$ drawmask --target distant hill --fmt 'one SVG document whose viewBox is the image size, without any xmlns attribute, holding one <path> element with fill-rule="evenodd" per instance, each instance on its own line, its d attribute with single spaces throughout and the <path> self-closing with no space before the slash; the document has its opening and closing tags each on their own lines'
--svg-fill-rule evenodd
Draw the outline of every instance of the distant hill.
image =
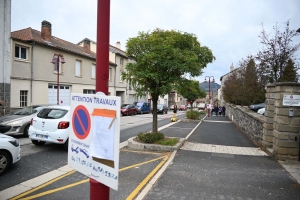
<svg viewBox="0 0 300 200">
<path fill-rule="evenodd" d="M 217 83 L 211 82 L 210 83 L 210 91 L 217 92 L 218 88 L 219 90 L 221 86 Z M 200 88 L 206 92 L 208 93 L 209 91 L 209 85 L 208 81 L 206 82 L 204 82 L 200 83 Z"/>
</svg>

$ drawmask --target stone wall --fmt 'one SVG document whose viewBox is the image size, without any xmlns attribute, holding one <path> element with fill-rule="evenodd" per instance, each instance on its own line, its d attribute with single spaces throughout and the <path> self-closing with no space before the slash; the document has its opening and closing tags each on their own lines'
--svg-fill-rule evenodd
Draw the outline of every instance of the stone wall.
<svg viewBox="0 0 300 200">
<path fill-rule="evenodd" d="M 255 142 L 270 154 L 272 154 L 276 159 L 285 161 L 288 160 L 299 160 L 300 129 L 300 107 L 298 102 L 300 101 L 300 83 L 286 82 L 271 84 L 267 85 L 266 98 L 266 110 L 264 115 L 258 114 L 248 109 L 248 107 L 236 106 L 226 103 L 226 114 L 232 121 L 235 124 Z M 288 105 L 283 105 L 283 100 L 284 94 L 291 98 L 294 104 Z M 289 111 L 294 110 L 294 116 L 289 116 Z"/>
<path fill-rule="evenodd" d="M 226 111 L 226 115 L 230 118 L 232 122 L 238 126 L 243 132 L 251 138 L 253 142 L 257 143 L 260 147 L 262 144 L 262 132 L 263 128 L 264 116 L 256 113 L 252 111 L 247 107 L 238 106 L 234 106 L 230 104 L 225 103 Z"/>
</svg>

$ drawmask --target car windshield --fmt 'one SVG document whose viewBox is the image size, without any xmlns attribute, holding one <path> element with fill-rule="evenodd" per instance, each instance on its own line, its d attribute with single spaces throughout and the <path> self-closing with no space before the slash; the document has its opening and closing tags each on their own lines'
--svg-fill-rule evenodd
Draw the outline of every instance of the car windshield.
<svg viewBox="0 0 300 200">
<path fill-rule="evenodd" d="M 24 108 L 15 112 L 14 115 L 30 115 L 35 113 L 42 109 L 42 107 L 34 106 L 27 106 L 29 107 L 24 107 Z"/>
<path fill-rule="evenodd" d="M 57 108 L 46 108 L 44 109 L 40 112 L 39 113 L 37 116 L 41 118 L 50 119 L 58 119 L 63 117 L 68 111 L 69 110 L 65 110 Z"/>
<path fill-rule="evenodd" d="M 157 108 L 162 109 L 163 107 L 163 105 L 157 105 Z"/>
<path fill-rule="evenodd" d="M 121 108 L 127 108 L 131 105 L 128 104 L 122 104 Z"/>
<path fill-rule="evenodd" d="M 136 106 L 140 106 L 139 107 L 143 106 L 143 102 L 138 102 Z"/>
</svg>

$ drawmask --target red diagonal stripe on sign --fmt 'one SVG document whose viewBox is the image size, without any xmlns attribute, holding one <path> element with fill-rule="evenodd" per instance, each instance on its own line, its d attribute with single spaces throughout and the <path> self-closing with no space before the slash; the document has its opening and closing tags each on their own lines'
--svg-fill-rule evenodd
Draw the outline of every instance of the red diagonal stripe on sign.
<svg viewBox="0 0 300 200">
<path fill-rule="evenodd" d="M 75 115 L 78 119 L 79 123 L 81 127 L 85 134 L 85 131 L 88 131 L 86 130 L 85 129 L 83 124 L 82 123 L 82 122 L 78 114 L 78 112 L 76 112 Z"/>
</svg>

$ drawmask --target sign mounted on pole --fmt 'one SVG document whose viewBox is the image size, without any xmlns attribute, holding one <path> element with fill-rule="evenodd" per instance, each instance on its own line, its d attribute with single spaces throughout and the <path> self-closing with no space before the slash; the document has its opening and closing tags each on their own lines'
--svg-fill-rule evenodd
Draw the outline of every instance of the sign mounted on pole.
<svg viewBox="0 0 300 200">
<path fill-rule="evenodd" d="M 91 94 L 81 94 L 71 93 L 71 117 L 72 115 L 71 125 L 72 129 L 70 129 L 69 136 L 68 165 L 83 174 L 107 186 L 116 190 L 118 189 L 119 169 L 119 153 L 120 131 L 120 97 Z"/>
</svg>

